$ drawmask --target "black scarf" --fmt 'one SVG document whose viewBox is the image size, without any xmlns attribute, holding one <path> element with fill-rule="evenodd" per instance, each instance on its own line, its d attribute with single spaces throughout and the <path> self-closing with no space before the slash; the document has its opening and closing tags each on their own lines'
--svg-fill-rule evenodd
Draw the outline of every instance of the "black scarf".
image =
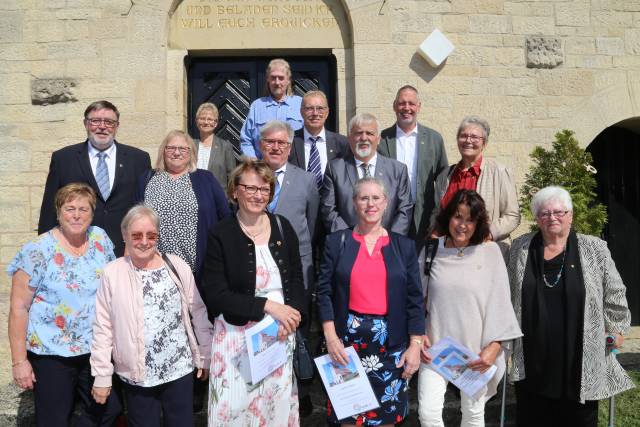
<svg viewBox="0 0 640 427">
<path fill-rule="evenodd" d="M 542 390 L 546 379 L 545 366 L 551 352 L 561 351 L 565 354 L 563 371 L 565 388 L 562 396 L 573 399 L 579 398 L 582 357 L 585 290 L 576 233 L 572 229 L 567 240 L 563 274 L 564 278 L 565 311 L 563 315 L 565 320 L 565 343 L 547 343 L 548 329 L 554 327 L 550 323 L 543 293 L 545 285 L 543 280 L 544 264 L 544 243 L 540 231 L 531 239 L 522 285 L 522 326 L 524 350 L 525 374 L 528 387 L 534 390 Z"/>
</svg>

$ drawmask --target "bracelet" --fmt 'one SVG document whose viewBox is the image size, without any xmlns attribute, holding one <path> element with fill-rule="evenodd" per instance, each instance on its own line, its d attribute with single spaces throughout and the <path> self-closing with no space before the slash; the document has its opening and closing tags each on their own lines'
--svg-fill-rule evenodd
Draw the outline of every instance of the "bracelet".
<svg viewBox="0 0 640 427">
<path fill-rule="evenodd" d="M 421 339 L 416 338 L 412 338 L 411 341 L 413 343 L 415 343 L 421 346 L 423 344 L 423 340 Z"/>
<path fill-rule="evenodd" d="M 13 362 L 12 367 L 15 367 L 27 361 L 28 359 L 26 358 L 22 360 L 14 363 Z"/>
</svg>

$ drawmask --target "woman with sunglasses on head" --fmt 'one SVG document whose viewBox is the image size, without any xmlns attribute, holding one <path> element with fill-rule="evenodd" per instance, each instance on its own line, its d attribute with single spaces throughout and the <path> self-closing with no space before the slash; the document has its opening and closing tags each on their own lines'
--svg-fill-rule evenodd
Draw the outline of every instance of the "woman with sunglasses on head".
<svg viewBox="0 0 640 427">
<path fill-rule="evenodd" d="M 160 427 L 162 418 L 166 427 L 193 425 L 193 370 L 197 369 L 196 377 L 207 380 L 213 328 L 207 318 L 207 313 L 197 288 L 189 265 L 176 255 L 161 255 L 157 249 L 160 219 L 153 209 L 144 205 L 135 205 L 124 217 L 121 226 L 127 255 L 110 263 L 105 267 L 101 285 L 97 293 L 90 362 L 92 374 L 95 378 L 92 394 L 96 402 L 104 403 L 111 394 L 112 376 L 114 372 L 122 381 L 127 402 L 129 426 Z"/>
<path fill-rule="evenodd" d="M 276 180 L 273 170 L 263 161 L 246 159 L 232 173 L 229 181 L 228 196 L 237 203 L 237 214 L 220 221 L 209 236 L 204 277 L 204 294 L 210 320 L 214 323 L 214 333 L 209 391 L 209 426 L 299 426 L 297 389 L 293 369 L 293 355 L 295 332 L 301 321 L 306 302 L 301 261 L 297 235 L 287 219 L 267 212 L 266 207 L 273 198 Z M 240 366 L 247 361 L 248 354 L 245 330 L 264 318 L 268 314 L 278 322 L 278 338 L 286 343 L 288 357 L 286 362 L 258 383 L 254 383 L 243 375 Z"/>
<path fill-rule="evenodd" d="M 522 427 L 535 426 L 565 426 L 596 427 L 598 419 L 598 400 L 607 398 L 633 387 L 632 381 L 611 352 L 623 344 L 622 334 L 628 330 L 631 318 L 625 295 L 626 290 L 605 242 L 598 238 L 577 233 L 572 229 L 573 207 L 570 194 L 562 187 L 548 186 L 537 192 L 531 200 L 531 209 L 540 231 L 527 234 L 515 239 L 509 253 L 508 269 L 513 305 L 525 336 L 515 341 L 511 377 L 516 385 L 517 409 L 517 425 Z"/>
</svg>

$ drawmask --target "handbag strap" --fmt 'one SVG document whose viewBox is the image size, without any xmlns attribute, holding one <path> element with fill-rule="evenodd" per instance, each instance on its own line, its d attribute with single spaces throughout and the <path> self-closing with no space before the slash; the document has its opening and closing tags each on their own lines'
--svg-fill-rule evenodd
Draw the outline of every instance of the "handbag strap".
<svg viewBox="0 0 640 427">
<path fill-rule="evenodd" d="M 182 282 L 180 276 L 177 271 L 177 270 L 167 255 L 163 253 L 161 256 L 165 263 L 174 274 L 177 278 L 181 285 L 182 285 Z"/>
</svg>

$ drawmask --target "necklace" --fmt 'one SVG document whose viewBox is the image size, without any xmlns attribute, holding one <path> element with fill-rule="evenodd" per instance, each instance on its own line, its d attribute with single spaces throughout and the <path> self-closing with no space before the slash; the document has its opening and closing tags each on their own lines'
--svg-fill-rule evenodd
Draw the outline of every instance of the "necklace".
<svg viewBox="0 0 640 427">
<path fill-rule="evenodd" d="M 78 248 L 74 247 L 69 241 L 62 231 L 58 229 L 59 234 L 63 237 L 64 241 L 64 245 L 68 251 L 72 253 L 73 256 L 79 257 L 83 255 L 85 253 L 87 244 L 88 244 L 88 239 L 86 239 L 86 235 L 84 241 L 82 245 Z"/>
<path fill-rule="evenodd" d="M 256 237 L 257 237 L 262 234 L 265 230 L 261 225 L 263 221 L 263 217 L 261 216 L 259 220 L 260 224 L 256 223 L 256 225 L 259 229 L 260 230 L 256 233 L 251 233 L 247 225 L 243 223 L 239 216 L 237 216 L 238 222 L 240 226 L 244 233 L 248 235 L 251 239 L 255 241 Z"/>
<path fill-rule="evenodd" d="M 550 284 L 547 279 L 545 274 L 543 270 L 543 279 L 544 283 L 547 288 L 553 288 L 558 284 L 560 279 L 563 272 L 565 259 L 566 255 L 566 246 L 563 250 L 563 254 L 562 263 L 560 270 L 556 276 L 555 280 L 554 280 L 553 284 Z"/>
<path fill-rule="evenodd" d="M 454 249 L 455 248 L 457 251 L 457 257 L 461 257 L 460 258 L 464 256 L 464 252 L 468 246 L 468 245 L 461 247 L 460 248 L 456 246 L 454 241 L 453 239 L 449 239 Z M 445 239 L 447 239 L 446 237 Z"/>
</svg>

